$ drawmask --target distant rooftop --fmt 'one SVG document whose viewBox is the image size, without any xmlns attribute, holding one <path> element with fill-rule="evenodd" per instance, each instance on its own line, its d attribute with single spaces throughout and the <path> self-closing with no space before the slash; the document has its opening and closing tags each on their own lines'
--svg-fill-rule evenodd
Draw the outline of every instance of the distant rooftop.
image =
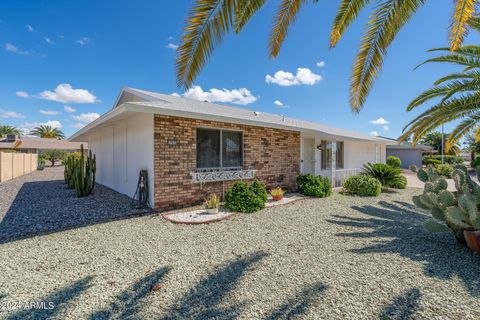
<svg viewBox="0 0 480 320">
<path fill-rule="evenodd" d="M 79 150 L 82 143 L 76 142 L 71 142 L 67 140 L 50 139 L 46 138 L 30 137 L 20 136 L 14 141 L 9 141 L 5 138 L 0 138 L 0 149 L 32 149 L 51 150 L 55 149 L 62 150 Z M 83 143 L 85 148 L 87 148 L 87 144 Z"/>
</svg>

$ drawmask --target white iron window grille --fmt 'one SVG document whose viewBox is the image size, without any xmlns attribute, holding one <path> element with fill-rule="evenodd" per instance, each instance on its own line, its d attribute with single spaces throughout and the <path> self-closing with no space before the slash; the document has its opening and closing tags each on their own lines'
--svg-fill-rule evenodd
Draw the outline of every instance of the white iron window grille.
<svg viewBox="0 0 480 320">
<path fill-rule="evenodd" d="M 219 181 L 238 180 L 249 179 L 253 179 L 255 176 L 255 170 L 229 170 L 227 171 L 223 171 L 201 172 L 193 172 L 189 174 L 192 176 L 192 181 L 195 183 L 199 183 Z"/>
</svg>

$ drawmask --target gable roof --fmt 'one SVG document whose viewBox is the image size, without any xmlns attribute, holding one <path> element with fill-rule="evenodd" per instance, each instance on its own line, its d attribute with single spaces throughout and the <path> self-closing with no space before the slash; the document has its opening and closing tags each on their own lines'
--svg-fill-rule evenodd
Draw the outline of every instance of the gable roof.
<svg viewBox="0 0 480 320">
<path fill-rule="evenodd" d="M 391 141 L 361 133 L 350 131 L 321 124 L 264 112 L 258 112 L 250 109 L 235 107 L 189 99 L 178 96 L 157 93 L 127 87 L 122 89 L 112 108 L 112 110 L 80 130 L 69 139 L 75 141 L 83 141 L 85 133 L 108 120 L 112 119 L 124 112 L 142 112 L 198 119 L 217 121 L 283 129 L 308 133 L 322 133 L 326 135 L 334 137 L 368 141 L 384 142 L 391 143 Z"/>
<path fill-rule="evenodd" d="M 421 144 L 413 144 L 410 142 L 405 141 L 400 143 L 397 139 L 385 137 L 381 136 L 381 138 L 395 142 L 395 144 L 389 144 L 387 148 L 390 149 L 403 149 L 420 150 L 426 152 L 434 151 L 434 148 L 430 146 Z"/>
</svg>

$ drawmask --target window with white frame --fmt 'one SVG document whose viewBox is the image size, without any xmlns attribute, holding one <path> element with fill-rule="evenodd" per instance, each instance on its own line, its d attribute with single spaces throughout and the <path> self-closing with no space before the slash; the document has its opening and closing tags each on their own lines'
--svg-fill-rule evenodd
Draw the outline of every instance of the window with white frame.
<svg viewBox="0 0 480 320">
<path fill-rule="evenodd" d="M 202 128 L 197 128 L 196 139 L 196 151 L 197 169 L 218 169 L 243 168 L 243 133 L 240 131 L 235 131 L 218 129 Z"/>
</svg>

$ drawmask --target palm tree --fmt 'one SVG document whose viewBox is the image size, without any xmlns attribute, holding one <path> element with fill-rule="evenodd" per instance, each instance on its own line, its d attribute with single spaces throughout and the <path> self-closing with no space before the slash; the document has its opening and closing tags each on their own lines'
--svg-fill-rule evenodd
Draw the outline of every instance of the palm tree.
<svg viewBox="0 0 480 320">
<path fill-rule="evenodd" d="M 369 4 L 376 3 L 363 36 L 358 53 L 353 65 L 350 89 L 350 102 L 353 112 L 359 112 L 364 104 L 375 80 L 381 71 L 384 58 L 390 45 L 400 30 L 428 0 L 341 0 L 340 5 L 334 20 L 330 38 L 330 47 L 334 47 L 339 41 L 349 26 Z M 181 44 L 177 50 L 176 65 L 177 85 L 185 89 L 190 88 L 216 46 L 220 44 L 227 33 L 232 32 L 239 33 L 254 14 L 264 6 L 267 0 L 196 0 L 187 20 L 181 40 Z M 279 6 L 275 15 L 268 45 L 269 55 L 273 58 L 277 57 L 291 25 L 303 6 L 310 1 L 304 0 L 280 0 Z M 475 11 L 475 7 L 480 0 L 455 0 L 453 17 L 450 29 L 450 48 L 453 52 L 460 47 L 472 24 L 480 24 Z"/>
<path fill-rule="evenodd" d="M 9 134 L 11 134 L 20 135 L 20 131 L 16 127 L 7 125 L 0 125 L 0 138 L 2 138 Z"/>
<path fill-rule="evenodd" d="M 29 133 L 31 134 L 42 138 L 63 139 L 65 138 L 64 133 L 60 130 L 58 128 L 54 128 L 50 126 L 46 125 L 41 125 L 36 127 Z"/>
<path fill-rule="evenodd" d="M 429 59 L 422 64 L 434 62 L 442 62 L 453 63 L 464 68 L 459 72 L 449 74 L 435 81 L 433 87 L 423 92 L 412 101 L 407 108 L 408 112 L 434 99 L 440 99 L 438 102 L 411 121 L 405 128 L 400 140 L 404 140 L 408 137 L 412 136 L 412 142 L 417 142 L 428 133 L 443 124 L 455 120 L 462 120 L 450 134 L 446 140 L 445 147 L 446 151 L 450 150 L 461 138 L 471 132 L 475 132 L 475 138 L 480 142 L 480 46 L 463 46 L 453 52 L 435 58 Z M 433 49 L 430 51 L 449 51 L 449 48 L 441 48 L 439 49 Z"/>
</svg>

